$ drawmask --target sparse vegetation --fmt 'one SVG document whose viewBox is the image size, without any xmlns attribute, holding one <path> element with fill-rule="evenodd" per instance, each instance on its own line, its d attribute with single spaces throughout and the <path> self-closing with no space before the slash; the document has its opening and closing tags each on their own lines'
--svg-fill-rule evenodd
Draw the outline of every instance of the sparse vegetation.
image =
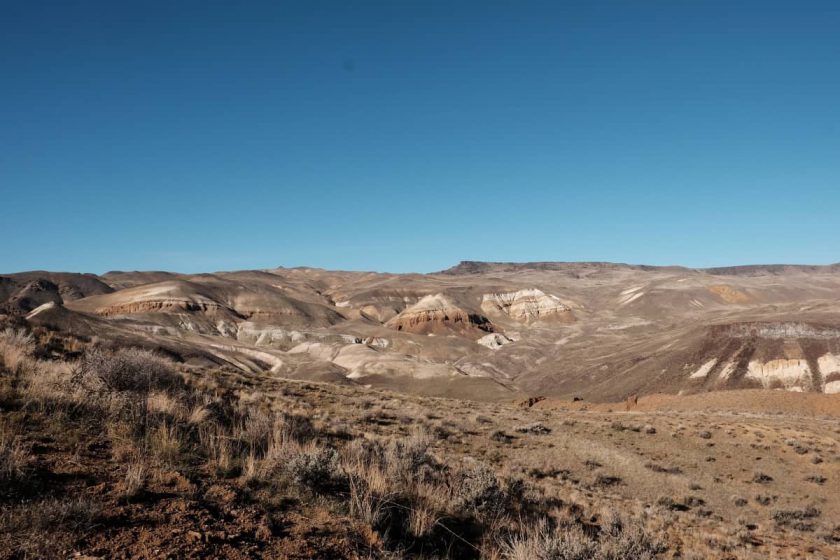
<svg viewBox="0 0 840 560">
<path fill-rule="evenodd" d="M 605 520 L 601 531 L 595 536 L 587 533 L 578 525 L 570 524 L 552 528 L 542 524 L 524 534 L 512 536 L 505 544 L 502 557 L 506 560 L 597 560 L 628 559 L 651 560 L 666 550 L 664 546 L 650 537 L 642 526 L 636 525 L 628 526 L 617 518 Z"/>
<path fill-rule="evenodd" d="M 679 467 L 675 466 L 666 466 L 655 463 L 646 463 L 645 466 L 649 469 L 655 472 L 670 474 L 681 474 L 683 470 Z"/>
<path fill-rule="evenodd" d="M 551 432 L 551 429 L 545 426 L 541 423 L 535 423 L 519 426 L 515 428 L 515 431 L 520 433 L 537 434 L 546 434 Z"/>
<path fill-rule="evenodd" d="M 760 484 L 765 484 L 773 481 L 773 477 L 760 471 L 756 471 L 753 475 L 752 482 Z"/>
<path fill-rule="evenodd" d="M 799 531 L 813 531 L 815 526 L 813 520 L 821 515 L 821 511 L 815 507 L 810 506 L 802 509 L 786 510 L 778 510 L 773 512 L 773 518 L 777 525 L 785 527 L 790 527 Z"/>
<path fill-rule="evenodd" d="M 375 403 L 369 393 L 266 379 L 257 391 L 234 378 L 194 376 L 157 354 L 144 350 L 92 346 L 79 353 L 78 361 L 48 361 L 36 357 L 38 338 L 19 331 L 7 332 L 0 381 L 5 403 L 0 421 L 0 546 L 12 557 L 54 557 L 61 551 L 107 551 L 117 541 L 139 556 L 149 546 L 178 557 L 250 555 L 268 557 L 294 556 L 308 542 L 321 557 L 352 558 L 628 559 L 664 557 L 672 550 L 664 527 L 689 527 L 693 520 L 720 515 L 700 483 L 689 484 L 696 494 L 651 495 L 652 510 L 633 506 L 635 488 L 680 485 L 688 467 L 672 465 L 663 455 L 646 460 L 593 441 L 593 419 L 630 451 L 643 440 L 657 447 L 654 426 L 581 415 L 556 421 L 564 430 L 551 430 L 552 417 L 497 407 L 490 413 L 446 411 L 444 401 L 383 398 Z M 821 542 L 830 543 L 831 526 L 822 526 L 817 508 L 762 510 L 776 528 L 821 535 Z M 695 541 L 696 551 L 723 551 L 745 535 Z M 723 499 L 743 510 L 776 503 L 776 497 L 757 495 L 754 503 L 731 494 Z M 828 478 L 813 472 L 799 480 L 822 485 Z M 324 536 L 310 542 L 301 532 L 316 528 Z M 770 483 L 773 478 L 758 471 L 749 482 Z M 738 530 L 755 533 L 757 525 L 744 522 Z M 168 511 L 159 529 L 149 520 Z M 340 398 L 367 404 L 343 407 Z M 170 541 L 167 525 L 183 536 Z"/>
</svg>

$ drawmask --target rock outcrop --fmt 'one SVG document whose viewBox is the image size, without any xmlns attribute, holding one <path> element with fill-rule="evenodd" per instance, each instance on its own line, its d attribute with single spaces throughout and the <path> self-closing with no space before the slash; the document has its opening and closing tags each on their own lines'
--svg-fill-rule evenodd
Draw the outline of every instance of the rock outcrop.
<svg viewBox="0 0 840 560">
<path fill-rule="evenodd" d="M 741 290 L 736 289 L 730 286 L 722 284 L 710 286 L 707 288 L 709 292 L 717 296 L 726 303 L 733 304 L 747 304 L 753 302 L 755 298 Z"/>
<path fill-rule="evenodd" d="M 763 362 L 757 360 L 749 362 L 746 378 L 758 381 L 762 387 L 770 389 L 781 388 L 800 391 L 812 389 L 812 372 L 806 359 L 776 359 Z"/>
<path fill-rule="evenodd" d="M 713 326 L 711 330 L 715 335 L 733 338 L 751 338 L 758 337 L 768 339 L 835 339 L 840 338 L 840 327 L 832 325 L 825 325 L 791 321 L 781 321 L 769 322 L 741 322 Z"/>
<path fill-rule="evenodd" d="M 514 292 L 484 294 L 481 306 L 482 310 L 488 313 L 498 312 L 503 313 L 520 322 L 529 323 L 545 320 L 550 320 L 560 322 L 573 322 L 575 318 L 571 308 L 554 295 L 547 294 L 538 289 L 525 289 Z"/>
<path fill-rule="evenodd" d="M 461 334 L 480 336 L 484 333 L 495 331 L 493 326 L 487 318 L 457 305 L 450 299 L 442 294 L 437 294 L 424 297 L 414 305 L 406 309 L 395 317 L 388 321 L 385 325 L 396 330 L 420 334 L 444 334 L 455 331 Z"/>
<path fill-rule="evenodd" d="M 512 342 L 512 339 L 500 333 L 490 333 L 478 339 L 476 342 L 481 345 L 494 350 Z"/>
</svg>

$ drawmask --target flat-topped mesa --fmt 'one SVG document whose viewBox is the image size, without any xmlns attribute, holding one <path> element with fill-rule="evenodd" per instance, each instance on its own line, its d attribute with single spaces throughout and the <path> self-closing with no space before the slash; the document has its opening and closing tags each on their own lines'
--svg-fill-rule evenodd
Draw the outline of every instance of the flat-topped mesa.
<svg viewBox="0 0 840 560">
<path fill-rule="evenodd" d="M 477 337 L 494 330 L 493 326 L 487 318 L 479 314 L 471 312 L 457 305 L 447 297 L 442 294 L 424 296 L 414 305 L 409 307 L 384 324 L 388 327 L 396 330 L 420 334 L 445 334 L 452 331 Z"/>
<path fill-rule="evenodd" d="M 571 308 L 554 295 L 547 294 L 538 289 L 524 289 L 513 292 L 484 294 L 481 306 L 482 310 L 488 313 L 499 312 L 503 313 L 518 321 L 525 323 L 532 323 L 537 321 L 548 320 L 559 322 L 574 322 L 575 318 Z"/>
<path fill-rule="evenodd" d="M 452 275 L 473 275 L 487 273 L 504 273 L 530 271 L 548 271 L 568 273 L 574 276 L 581 273 L 586 274 L 614 271 L 637 271 L 646 272 L 669 271 L 676 272 L 680 271 L 687 272 L 695 270 L 679 266 L 660 266 L 638 265 L 619 263 L 586 261 L 578 262 L 553 261 L 537 262 L 496 262 L 474 261 L 461 261 L 459 264 L 444 270 L 439 274 Z"/>
</svg>

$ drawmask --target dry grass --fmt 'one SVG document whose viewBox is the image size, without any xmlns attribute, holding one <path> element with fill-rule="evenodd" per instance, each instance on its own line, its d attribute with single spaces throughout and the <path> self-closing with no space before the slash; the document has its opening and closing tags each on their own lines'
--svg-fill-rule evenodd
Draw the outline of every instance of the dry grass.
<svg viewBox="0 0 840 560">
<path fill-rule="evenodd" d="M 20 329 L 6 328 L 0 334 L 0 358 L 2 358 L 3 364 L 7 369 L 13 373 L 18 374 L 31 367 L 32 361 L 31 356 L 35 348 L 35 341 L 33 336 Z"/>
<path fill-rule="evenodd" d="M 14 433 L 7 427 L 0 426 L 0 483 L 8 483 L 18 480 L 24 476 L 26 468 L 31 458 L 31 454 L 29 449 L 20 436 Z"/>
<path fill-rule="evenodd" d="M 836 479 L 840 453 L 832 426 L 815 421 L 774 417 L 707 417 L 706 413 L 673 415 L 590 412 L 565 413 L 373 393 L 359 389 L 282 381 L 267 376 L 254 381 L 214 372 L 214 379 L 182 377 L 171 364 L 149 352 L 88 350 L 79 363 L 47 362 L 30 357 L 0 372 L 9 407 L 0 431 L 0 481 L 25 480 L 34 460 L 46 465 L 43 453 L 61 457 L 60 469 L 98 479 L 100 488 L 114 488 L 111 505 L 126 520 L 143 525 L 146 513 L 176 510 L 155 500 L 199 500 L 186 507 L 203 507 L 202 499 L 214 502 L 194 518 L 224 524 L 231 535 L 243 512 L 253 512 L 263 525 L 240 532 L 260 541 L 253 549 L 274 557 L 293 556 L 290 539 L 300 539 L 316 526 L 329 542 L 312 540 L 321 557 L 549 559 L 562 558 L 651 559 L 679 551 L 685 557 L 724 557 L 745 542 L 762 542 L 761 555 L 830 546 L 839 505 L 829 493 L 817 504 L 805 507 L 818 484 Z M 9 484 L 9 497 L 0 496 L 3 528 L 32 536 L 78 509 L 82 522 L 74 526 L 84 533 L 98 513 L 96 499 L 70 500 L 42 468 L 35 496 L 20 497 L 27 484 Z M 38 556 L 20 539 L 6 535 L 1 543 L 23 555 Z M 225 556 L 206 539 L 191 543 L 208 556 Z M 60 504 L 54 517 L 38 511 L 47 504 Z M 21 517 L 29 507 L 36 519 L 29 523 Z M 109 536 L 124 535 L 125 526 L 116 526 Z M 32 441 L 52 442 L 33 452 Z M 707 426 L 713 438 L 696 437 Z M 85 533 L 86 543 L 96 538 L 96 531 Z M 338 542 L 349 548 L 337 556 Z M 28 337 L 14 333 L 15 344 Z M 76 537 L 64 531 L 65 544 Z M 90 471 L 74 471 L 84 462 Z"/>
<path fill-rule="evenodd" d="M 150 453 L 168 466 L 173 466 L 179 463 L 184 445 L 179 430 L 175 425 L 164 422 L 157 426 L 150 434 L 148 441 L 148 446 Z"/>
<path fill-rule="evenodd" d="M 127 465 L 122 490 L 123 496 L 126 500 L 130 500 L 142 494 L 146 486 L 148 471 L 146 466 L 143 462 L 137 461 Z"/>
</svg>

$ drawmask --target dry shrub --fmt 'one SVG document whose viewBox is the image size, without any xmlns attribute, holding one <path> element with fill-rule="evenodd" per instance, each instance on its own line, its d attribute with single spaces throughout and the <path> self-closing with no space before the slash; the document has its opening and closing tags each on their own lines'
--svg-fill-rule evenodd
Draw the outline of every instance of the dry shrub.
<svg viewBox="0 0 840 560">
<path fill-rule="evenodd" d="M 475 514 L 483 518 L 492 518 L 500 513 L 505 504 L 505 495 L 500 482 L 495 473 L 489 466 L 476 461 L 473 465 L 459 471 L 455 481 L 454 506 L 456 510 Z"/>
<path fill-rule="evenodd" d="M 651 537 L 640 522 L 629 522 L 612 512 L 602 525 L 601 532 L 598 539 L 597 553 L 593 556 L 595 560 L 619 560 L 623 559 L 644 560 L 652 560 L 665 552 L 666 548 L 664 544 Z"/>
<path fill-rule="evenodd" d="M 93 389 L 115 393 L 130 392 L 147 395 L 153 391 L 173 392 L 184 388 L 183 379 L 171 368 L 171 363 L 150 351 L 132 347 L 122 348 L 112 352 L 99 348 L 90 348 L 84 354 L 81 362 L 80 373 Z"/>
<path fill-rule="evenodd" d="M 287 462 L 301 453 L 306 451 L 306 444 L 314 432 L 310 424 L 300 419 L 301 417 L 281 415 L 274 420 L 265 451 L 265 458 L 268 463 L 275 465 Z"/>
<path fill-rule="evenodd" d="M 31 356 L 35 349 L 35 342 L 32 334 L 28 334 L 22 329 L 7 328 L 0 333 L 0 355 L 6 368 L 13 373 L 18 374 L 23 373 L 32 362 Z"/>
<path fill-rule="evenodd" d="M 334 449 L 326 447 L 315 447 L 302 451 L 291 458 L 287 465 L 287 470 L 293 482 L 317 493 L 323 493 L 341 486 L 346 480 L 346 476 L 340 466 L 338 452 Z"/>
<path fill-rule="evenodd" d="M 422 431 L 415 431 L 412 435 L 403 438 L 393 439 L 385 443 L 379 443 L 355 448 L 357 455 L 355 459 L 357 466 L 360 459 L 370 464 L 364 466 L 368 469 L 373 468 L 381 472 L 396 483 L 403 484 L 413 484 L 425 474 L 424 468 L 432 462 L 428 450 L 430 439 L 427 433 Z M 346 458 L 353 457 L 351 452 Z"/>
<path fill-rule="evenodd" d="M 773 481 L 773 477 L 759 471 L 755 471 L 753 475 L 752 482 L 761 484 L 765 484 Z"/>
<path fill-rule="evenodd" d="M 645 467 L 655 472 L 660 473 L 671 474 L 675 475 L 682 474 L 682 469 L 677 466 L 671 466 L 663 465 L 656 463 L 649 462 L 645 464 Z"/>
<path fill-rule="evenodd" d="M 524 501 L 524 493 L 517 483 L 504 484 L 486 464 L 474 461 L 454 469 L 435 460 L 428 452 L 429 437 L 424 433 L 418 432 L 408 437 L 397 439 L 374 438 L 353 440 L 344 447 L 341 454 L 341 466 L 348 479 L 351 515 L 377 531 L 388 546 L 400 548 L 418 546 L 430 553 L 435 552 L 447 557 L 474 557 L 478 542 L 493 535 L 514 516 L 528 516 L 526 507 L 514 504 L 517 500 Z"/>
<path fill-rule="evenodd" d="M 537 422 L 534 423 L 518 426 L 514 428 L 514 431 L 521 433 L 541 435 L 550 433 L 552 430 L 541 423 Z"/>
<path fill-rule="evenodd" d="M 452 544 L 453 534 L 443 526 L 442 520 L 455 510 L 453 484 L 446 467 L 435 462 L 428 452 L 429 438 L 424 432 L 417 432 L 408 437 L 394 440 L 380 439 L 357 439 L 350 442 L 341 452 L 341 467 L 348 479 L 350 498 L 350 512 L 353 517 L 367 524 L 393 545 L 408 546 L 416 539 L 423 539 L 427 548 L 444 550 Z"/>
<path fill-rule="evenodd" d="M 389 450 L 379 442 L 360 439 L 352 442 L 344 450 L 341 460 L 341 468 L 347 477 L 350 488 L 350 514 L 374 528 L 380 528 L 385 520 L 389 504 L 395 496 L 392 489 L 399 481 L 390 477 L 389 460 L 397 460 L 398 449 L 394 446 Z"/>
<path fill-rule="evenodd" d="M 248 449 L 264 453 L 267 449 L 275 430 L 275 424 L 277 424 L 277 429 L 282 429 L 278 423 L 283 421 L 274 417 L 275 416 L 259 410 L 255 410 L 250 412 L 244 421 L 244 425 L 241 426 L 240 431 L 236 436 L 243 441 Z"/>
<path fill-rule="evenodd" d="M 593 485 L 598 486 L 607 487 L 622 484 L 622 479 L 619 477 L 614 475 L 599 473 L 595 478 Z"/>
<path fill-rule="evenodd" d="M 316 435 L 317 431 L 309 418 L 296 414 L 282 414 L 276 421 L 273 428 L 274 432 L 282 432 L 284 438 L 302 442 L 308 441 Z"/>
<path fill-rule="evenodd" d="M 619 517 L 611 514 L 604 519 L 597 536 L 584 531 L 580 525 L 566 523 L 553 528 L 548 520 L 544 520 L 533 529 L 510 537 L 501 547 L 502 557 L 506 560 L 652 560 L 660 556 L 665 550 L 664 546 L 650 537 L 640 523 L 627 523 Z"/>
<path fill-rule="evenodd" d="M 773 512 L 773 518 L 778 527 L 789 527 L 801 531 L 813 531 L 815 527 L 814 519 L 821 515 L 821 511 L 813 505 L 802 509 L 786 510 L 777 510 Z"/>
<path fill-rule="evenodd" d="M 595 544 L 593 540 L 589 538 L 579 529 L 575 526 L 552 530 L 544 521 L 535 529 L 526 533 L 513 536 L 502 544 L 502 558 L 506 560 L 588 560 L 594 558 Z"/>
</svg>

